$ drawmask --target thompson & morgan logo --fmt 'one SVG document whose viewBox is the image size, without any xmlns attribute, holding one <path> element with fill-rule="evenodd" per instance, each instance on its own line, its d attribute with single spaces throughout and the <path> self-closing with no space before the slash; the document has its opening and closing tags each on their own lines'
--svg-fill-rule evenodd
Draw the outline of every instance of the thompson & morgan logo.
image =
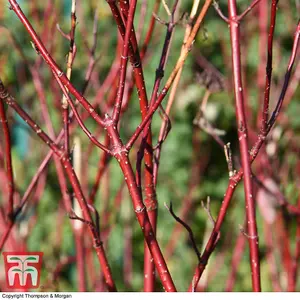
<svg viewBox="0 0 300 300">
<path fill-rule="evenodd" d="M 40 273 L 42 264 L 42 260 L 43 252 L 3 252 L 5 268 L 6 282 L 8 288 L 13 289 L 35 289 L 39 287 L 40 281 Z"/>
</svg>

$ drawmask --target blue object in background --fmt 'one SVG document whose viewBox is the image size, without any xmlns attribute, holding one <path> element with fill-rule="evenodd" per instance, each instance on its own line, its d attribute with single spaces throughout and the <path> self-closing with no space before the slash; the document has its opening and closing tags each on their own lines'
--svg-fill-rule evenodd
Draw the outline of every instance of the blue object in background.
<svg viewBox="0 0 300 300">
<path fill-rule="evenodd" d="M 17 153 L 21 160 L 25 158 L 28 153 L 29 149 L 29 143 L 30 129 L 28 125 L 19 115 L 15 114 L 15 122 L 12 129 L 13 145 L 16 150 Z"/>
<path fill-rule="evenodd" d="M 63 11 L 63 15 L 65 16 L 69 16 L 71 13 L 71 9 L 72 1 L 70 0 L 64 0 Z"/>
</svg>

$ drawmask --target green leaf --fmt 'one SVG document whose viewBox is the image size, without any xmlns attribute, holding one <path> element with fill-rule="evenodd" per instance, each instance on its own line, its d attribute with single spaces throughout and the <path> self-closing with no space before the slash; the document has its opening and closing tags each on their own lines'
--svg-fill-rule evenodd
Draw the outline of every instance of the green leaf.
<svg viewBox="0 0 300 300">
<path fill-rule="evenodd" d="M 9 259 L 13 260 L 22 261 L 19 257 L 12 257 Z"/>
<path fill-rule="evenodd" d="M 36 261 L 36 258 L 34 257 L 28 257 L 28 259 L 27 257 L 25 261 L 29 260 L 34 261 Z"/>
<path fill-rule="evenodd" d="M 11 271 L 17 272 L 18 272 L 18 271 L 23 273 L 24 272 L 20 269 L 16 268 Z"/>
<path fill-rule="evenodd" d="M 27 269 L 26 268 L 25 272 L 35 272 L 37 270 L 33 269 L 29 269 L 31 268 Z"/>
</svg>

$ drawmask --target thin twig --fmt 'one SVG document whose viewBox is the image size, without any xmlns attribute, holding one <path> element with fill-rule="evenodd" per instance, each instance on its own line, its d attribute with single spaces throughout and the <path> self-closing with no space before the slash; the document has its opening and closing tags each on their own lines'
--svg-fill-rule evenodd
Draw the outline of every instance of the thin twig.
<svg viewBox="0 0 300 300">
<path fill-rule="evenodd" d="M 270 97 L 270 93 L 272 77 L 272 72 L 273 50 L 273 40 L 275 28 L 276 20 L 277 6 L 278 0 L 272 0 L 271 18 L 270 23 L 268 38 L 267 62 L 266 71 L 265 89 L 264 92 L 264 101 L 262 114 L 261 129 L 263 135 L 267 129 L 268 125 L 269 107 Z"/>
<path fill-rule="evenodd" d="M 213 0 L 206 0 L 198 17 L 184 46 L 180 56 L 177 61 L 176 65 L 168 79 L 164 87 L 158 96 L 156 101 L 150 108 L 147 114 L 143 120 L 137 128 L 129 140 L 126 145 L 126 149 L 130 149 L 143 130 L 148 124 L 153 115 L 158 108 L 165 97 L 175 79 L 177 74 L 182 67 L 189 53 L 194 42 L 194 39 L 199 30 L 200 26 L 201 26 L 205 16 L 212 1 Z"/>
<path fill-rule="evenodd" d="M 236 171 L 234 169 L 233 165 L 232 154 L 230 146 L 230 143 L 226 143 L 228 144 L 224 145 L 224 150 L 227 163 L 228 167 L 229 174 L 229 178 L 230 178 L 234 175 Z"/>
<path fill-rule="evenodd" d="M 222 19 L 227 23 L 229 23 L 229 19 L 224 15 L 219 5 L 218 1 L 214 0 L 213 3 L 213 5 L 216 11 L 221 18 Z"/>
<path fill-rule="evenodd" d="M 16 1 L 17 0 L 9 0 L 10 5 L 11 3 L 11 8 L 15 13 L 21 21 L 33 40 L 35 46 L 39 51 L 40 54 L 45 61 L 48 65 L 53 73 L 57 75 L 56 79 L 62 83 L 74 96 L 82 105 L 85 109 L 94 119 L 99 125 L 104 126 L 103 120 L 96 112 L 92 106 L 80 92 L 73 86 L 64 73 L 56 63 L 49 52 L 47 50 L 35 31 L 27 18 Z"/>
<path fill-rule="evenodd" d="M 168 210 L 174 219 L 179 223 L 188 231 L 191 243 L 192 243 L 192 246 L 197 256 L 199 264 L 201 261 L 201 255 L 199 250 L 198 249 L 193 232 L 189 225 L 187 224 L 183 221 L 177 216 L 176 215 L 173 210 L 172 203 L 171 201 L 170 206 L 168 206 L 165 202 L 164 205 Z"/>
<path fill-rule="evenodd" d="M 261 0 L 253 0 L 253 1 L 244 12 L 237 17 L 237 20 L 240 21 L 256 6 Z"/>
<path fill-rule="evenodd" d="M 224 220 L 226 213 L 234 192 L 238 184 L 243 177 L 243 169 L 240 169 L 229 181 L 216 222 L 215 226 L 207 244 L 204 252 L 202 255 L 202 261 L 207 262 L 210 256 L 214 250 L 220 234 L 220 230 Z M 295 34 L 294 40 L 294 44 L 293 48 L 288 65 L 288 69 L 285 76 L 285 81 L 283 85 L 281 94 L 279 98 L 279 101 L 284 99 L 289 82 L 289 76 L 287 76 L 292 70 L 295 60 L 298 47 L 300 30 L 300 25 L 298 24 Z M 250 152 L 250 156 L 251 164 L 255 160 L 265 140 L 276 120 L 280 111 L 281 106 L 279 106 L 276 113 L 271 121 L 267 131 L 265 135 L 258 134 L 256 141 L 253 146 Z M 205 268 L 205 264 L 197 265 L 194 275 L 192 283 L 190 284 L 189 291 L 191 291 L 195 282 L 198 283 L 203 272 Z"/>
<path fill-rule="evenodd" d="M 201 203 L 201 204 L 203 208 L 207 213 L 210 220 L 213 226 L 215 226 L 215 221 L 212 215 L 210 207 L 210 198 L 211 197 L 207 196 L 207 201 L 206 206 L 202 200 Z"/>
<path fill-rule="evenodd" d="M 6 102 L 10 107 L 16 111 L 19 115 L 36 133 L 41 140 L 52 149 L 54 153 L 60 160 L 65 169 L 67 175 L 73 188 L 76 198 L 80 205 L 80 206 L 84 213 L 84 217 L 88 222 L 93 222 L 87 203 L 83 194 L 77 177 L 74 171 L 69 159 L 63 151 L 59 147 L 36 123 L 17 103 L 14 99 L 8 92 L 5 88 L 1 80 L 0 81 L 0 100 Z M 104 249 L 100 241 L 99 235 L 93 228 L 89 226 L 90 230 L 90 234 L 94 242 L 94 247 L 96 251 L 99 261 L 105 276 L 108 289 L 112 291 L 116 291 L 115 283 L 114 283 L 109 265 L 106 256 Z"/>
</svg>

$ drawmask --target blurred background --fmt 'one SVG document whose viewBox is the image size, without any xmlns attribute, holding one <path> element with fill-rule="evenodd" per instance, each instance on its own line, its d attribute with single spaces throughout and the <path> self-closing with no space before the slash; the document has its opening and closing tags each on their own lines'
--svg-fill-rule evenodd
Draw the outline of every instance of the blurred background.
<svg viewBox="0 0 300 300">
<path fill-rule="evenodd" d="M 212 216 L 216 219 L 228 182 L 228 169 L 223 149 L 216 140 L 216 136 L 226 143 L 230 142 L 233 155 L 239 155 L 232 82 L 229 28 L 211 6 L 186 62 L 170 115 L 172 128 L 162 147 L 157 189 L 157 197 L 159 204 L 157 237 L 178 291 L 185 291 L 191 282 L 197 259 L 187 233 L 172 217 L 163 204 L 172 202 L 175 213 L 183 218 L 193 229 L 198 247 L 201 251 L 212 229 L 211 221 L 201 204 L 209 196 Z M 295 257 L 297 218 L 278 206 L 278 193 L 295 206 L 299 198 L 300 172 L 299 153 L 300 146 L 299 91 L 300 66 L 298 57 L 282 113 L 253 166 L 260 248 L 262 285 L 263 291 L 287 290 L 288 274 Z M 30 196 L 28 203 L 20 215 L 4 250 L 24 249 L 44 252 L 44 266 L 41 279 L 41 291 L 77 291 L 77 283 L 74 240 L 69 219 L 62 204 L 62 196 L 54 164 L 52 159 Z M 116 161 L 110 159 L 95 198 L 95 206 L 99 211 L 102 236 L 117 287 L 121 291 L 141 291 L 143 286 L 143 236 L 135 218 L 127 190 L 122 188 L 123 178 Z M 61 93 L 48 67 L 37 54 L 26 31 L 6 1 L 0 0 L 0 77 L 15 99 L 47 133 L 38 93 L 28 66 L 35 66 L 39 74 L 55 136 L 63 126 L 60 108 Z M 80 91 L 84 88 L 86 72 L 90 61 L 89 51 L 93 44 L 93 28 L 96 15 L 97 43 L 95 54 L 96 61 L 85 95 L 88 100 L 97 102 L 99 111 L 110 110 L 109 102 L 112 86 L 102 88 L 114 62 L 118 64 L 118 32 L 107 1 L 77 1 L 76 53 L 71 80 Z M 247 239 L 241 232 L 245 219 L 244 191 L 242 181 L 234 194 L 222 230 L 222 235 L 197 289 L 207 291 L 251 291 L 251 277 Z M 267 49 L 266 40 L 271 3 L 267 1 L 267 16 L 263 8 L 257 7 L 241 21 L 242 58 L 245 100 L 251 147 L 256 139 L 262 107 Z M 22 1 L 18 2 L 58 64 L 65 70 L 69 42 L 56 28 L 57 23 L 66 34 L 70 29 L 71 0 L 57 1 Z M 13 164 L 16 188 L 16 204 L 20 199 L 47 153 L 47 148 L 13 110 L 7 109 L 7 115 L 11 131 Z M 299 16 L 299 0 L 279 1 L 273 48 L 273 73 L 270 108 L 274 109 L 281 90 L 293 43 L 293 38 Z M 89 194 L 94 185 L 102 152 L 91 144 L 79 127 L 72 133 L 71 146 L 72 150 L 76 139 L 80 141 L 82 156 L 82 185 L 85 196 Z M 156 21 L 155 30 L 143 63 L 147 92 L 150 97 L 167 27 Z M 193 0 L 181 1 L 177 14 L 178 23 L 175 28 L 165 73 L 166 80 L 179 56 L 187 22 L 184 13 L 189 14 Z M 138 98 L 135 87 L 120 124 L 120 132 L 124 142 L 128 139 L 141 120 Z M 155 1 L 141 1 L 138 4 L 135 23 L 141 45 L 145 37 Z M 98 275 L 99 265 L 94 257 L 86 263 L 87 287 L 89 291 L 105 289 Z M 3 154 L 0 161 L 0 206 L 4 215 L 6 194 Z M 154 146 L 157 140 L 162 120 L 157 112 L 152 122 Z M 84 124 L 103 141 L 104 135 L 92 119 L 88 118 Z M 250 0 L 239 0 L 238 6 L 240 13 L 248 7 Z M 162 4 L 157 14 L 161 20 L 168 20 L 168 16 Z M 5 290 L 3 266 L 0 259 L 0 287 Z M 227 16 L 227 1 L 221 0 L 218 4 Z M 4 144 L 3 133 L 0 129 L 0 145 L 2 155 Z M 235 169 L 239 169 L 240 163 L 238 158 L 233 160 Z M 4 233 L 5 223 L 1 220 L 0 235 Z M 136 148 L 131 154 L 131 160 L 136 162 Z M 232 262 L 233 254 L 237 254 L 240 249 L 240 257 Z M 157 278 L 157 291 L 163 290 Z M 206 100 L 204 110 L 199 109 Z M 300 290 L 300 280 L 295 290 Z M 127 80 L 131 80 L 131 68 Z M 167 0 L 170 7 L 174 1 Z M 237 275 L 232 279 L 234 269 Z M 266 191 L 265 186 L 274 193 Z"/>
</svg>

